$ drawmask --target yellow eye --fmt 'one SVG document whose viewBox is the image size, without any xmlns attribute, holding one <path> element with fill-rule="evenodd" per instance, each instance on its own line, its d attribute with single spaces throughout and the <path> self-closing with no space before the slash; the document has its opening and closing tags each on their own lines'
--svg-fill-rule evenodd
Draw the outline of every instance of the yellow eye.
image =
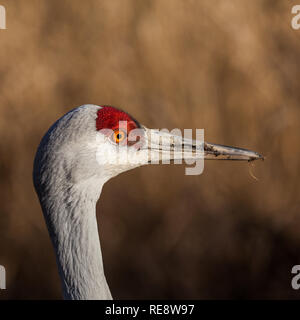
<svg viewBox="0 0 300 320">
<path fill-rule="evenodd" d="M 124 131 L 116 129 L 113 134 L 113 138 L 114 142 L 118 143 L 122 142 L 125 138 L 126 137 L 126 133 Z"/>
</svg>

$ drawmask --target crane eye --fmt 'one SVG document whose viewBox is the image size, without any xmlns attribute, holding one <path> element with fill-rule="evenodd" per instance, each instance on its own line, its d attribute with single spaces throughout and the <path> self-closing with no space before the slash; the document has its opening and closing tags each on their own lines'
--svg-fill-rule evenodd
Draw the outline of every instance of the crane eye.
<svg viewBox="0 0 300 320">
<path fill-rule="evenodd" d="M 113 132 L 113 140 L 115 143 L 119 143 L 123 141 L 126 137 L 126 133 L 124 131 L 117 129 Z"/>
</svg>

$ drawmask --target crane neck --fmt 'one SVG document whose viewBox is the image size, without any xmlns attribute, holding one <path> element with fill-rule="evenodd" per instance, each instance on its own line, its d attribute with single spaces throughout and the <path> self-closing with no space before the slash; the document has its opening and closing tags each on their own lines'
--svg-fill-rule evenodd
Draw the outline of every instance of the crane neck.
<svg viewBox="0 0 300 320">
<path fill-rule="evenodd" d="M 96 204 L 102 190 L 103 182 L 99 187 L 99 183 L 95 181 L 88 181 L 77 184 L 62 187 L 58 189 L 50 191 L 44 199 L 47 199 L 46 203 L 41 202 L 44 214 L 50 235 L 55 250 L 57 263 L 65 299 L 112 299 L 111 294 L 105 278 L 104 270 L 96 216 Z"/>
</svg>

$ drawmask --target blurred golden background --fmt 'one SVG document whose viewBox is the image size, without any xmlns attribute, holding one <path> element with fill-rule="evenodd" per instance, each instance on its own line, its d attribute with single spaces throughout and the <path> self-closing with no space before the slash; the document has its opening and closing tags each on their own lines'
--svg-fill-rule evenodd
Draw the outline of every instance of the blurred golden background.
<svg viewBox="0 0 300 320">
<path fill-rule="evenodd" d="M 291 9 L 295 1 L 247 0 L 109 0 L 13 0 L 0 0 L 7 12 L 7 29 L 0 31 L 0 262 L 7 269 L 7 290 L 0 290 L 0 299 L 61 299 L 61 292 L 54 254 L 32 181 L 33 160 L 39 141 L 52 123 L 70 109 L 86 103 L 115 105 L 125 110 L 147 127 L 158 128 L 204 128 L 206 141 L 252 149 L 265 155 L 266 162 L 256 162 L 252 170 L 259 180 L 251 178 L 248 163 L 207 161 L 202 176 L 184 176 L 184 166 L 153 165 L 126 172 L 105 185 L 97 210 L 106 275 L 114 298 L 166 298 L 223 299 L 299 298 L 299 293 L 291 288 L 291 268 L 300 262 L 300 200 L 299 132 L 300 100 L 300 32 L 291 28 Z"/>
</svg>

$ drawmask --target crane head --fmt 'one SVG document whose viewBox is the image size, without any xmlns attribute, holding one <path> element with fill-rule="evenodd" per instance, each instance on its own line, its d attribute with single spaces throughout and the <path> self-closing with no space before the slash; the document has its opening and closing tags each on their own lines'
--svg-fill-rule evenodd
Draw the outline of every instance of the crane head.
<svg viewBox="0 0 300 320">
<path fill-rule="evenodd" d="M 43 176 L 41 180 L 53 179 L 53 172 L 57 172 L 59 177 L 74 183 L 96 177 L 105 182 L 120 173 L 136 167 L 162 161 L 166 163 L 171 160 L 176 161 L 183 158 L 183 150 L 190 158 L 197 159 L 234 160 L 243 160 L 250 161 L 263 158 L 260 154 L 249 150 L 208 143 L 186 138 L 172 133 L 146 128 L 128 114 L 114 107 L 109 106 L 84 105 L 70 111 L 56 122 L 48 131 L 40 143 L 36 156 L 34 168 L 35 176 Z M 51 170 L 46 169 L 51 166 Z"/>
</svg>

